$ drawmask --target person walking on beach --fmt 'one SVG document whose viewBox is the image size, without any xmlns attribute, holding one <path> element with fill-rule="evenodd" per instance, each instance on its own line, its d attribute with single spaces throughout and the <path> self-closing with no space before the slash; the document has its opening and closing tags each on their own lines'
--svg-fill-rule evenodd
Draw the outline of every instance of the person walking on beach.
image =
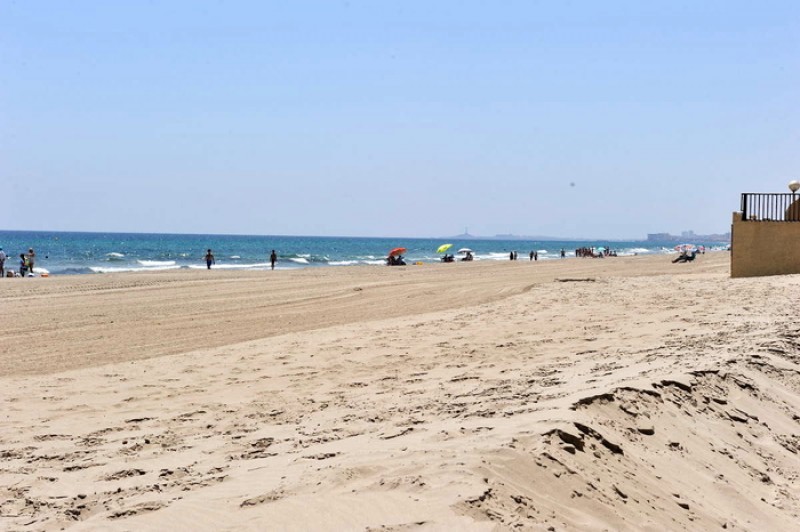
<svg viewBox="0 0 800 532">
<path fill-rule="evenodd" d="M 270 257 L 271 269 L 274 270 L 276 261 L 277 261 L 277 255 L 274 249 L 271 252 Z"/>
<path fill-rule="evenodd" d="M 212 264 L 215 264 L 215 259 L 211 249 L 207 249 L 207 253 L 205 256 L 205 260 L 207 265 L 207 269 L 211 269 Z"/>
<path fill-rule="evenodd" d="M 4 264 L 7 257 L 1 246 L 0 249 L 0 277 L 5 277 L 5 269 Z"/>
<path fill-rule="evenodd" d="M 30 273 L 34 273 L 34 269 L 35 255 L 36 255 L 33 248 L 29 248 L 27 257 L 28 261 L 28 272 Z"/>
<path fill-rule="evenodd" d="M 25 278 L 29 270 L 28 267 L 29 263 L 27 258 L 25 254 L 20 254 L 20 276 Z"/>
</svg>

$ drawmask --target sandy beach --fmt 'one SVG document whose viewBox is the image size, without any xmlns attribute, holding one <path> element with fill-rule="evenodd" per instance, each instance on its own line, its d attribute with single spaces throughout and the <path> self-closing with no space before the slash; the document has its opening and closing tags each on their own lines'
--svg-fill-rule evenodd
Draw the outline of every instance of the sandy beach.
<svg viewBox="0 0 800 532">
<path fill-rule="evenodd" d="M 278 272 L 184 271 L 0 280 L 0 405 L 0 529 L 27 530 L 567 530 L 793 530 L 800 517 L 800 326 L 797 322 L 800 276 L 730 279 L 728 253 L 704 254 L 692 263 L 672 265 L 670 256 L 442 264 L 420 266 L 315 268 Z"/>
</svg>

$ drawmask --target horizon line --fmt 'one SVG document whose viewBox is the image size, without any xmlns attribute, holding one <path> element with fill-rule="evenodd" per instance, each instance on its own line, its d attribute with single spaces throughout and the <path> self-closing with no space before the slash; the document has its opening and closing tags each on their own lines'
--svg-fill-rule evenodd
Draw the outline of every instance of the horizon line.
<svg viewBox="0 0 800 532">
<path fill-rule="evenodd" d="M 601 241 L 647 242 L 647 237 L 630 238 L 618 237 L 569 237 L 538 235 L 539 236 L 510 234 L 487 236 L 489 235 L 475 235 L 468 233 L 463 233 L 458 235 L 436 236 L 392 236 L 334 235 L 271 234 L 218 233 L 166 232 L 101 231 L 75 230 L 39 230 L 17 229 L 0 229 L 0 234 L 13 232 L 30 233 L 65 233 L 125 235 L 158 235 L 181 236 L 224 236 L 249 237 L 308 238 L 344 238 L 367 239 L 373 238 L 380 239 L 423 239 L 434 240 L 467 238 L 477 240 L 496 240 L 563 241 L 568 242 Z M 663 233 L 680 239 L 681 235 L 672 235 L 668 233 Z M 729 233 L 715 233 L 721 236 Z M 713 235 L 695 235 L 700 237 Z"/>
</svg>

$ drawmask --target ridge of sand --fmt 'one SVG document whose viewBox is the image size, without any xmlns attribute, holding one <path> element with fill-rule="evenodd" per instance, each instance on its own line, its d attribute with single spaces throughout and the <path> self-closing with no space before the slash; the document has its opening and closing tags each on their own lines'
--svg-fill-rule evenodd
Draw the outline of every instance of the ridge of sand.
<svg viewBox="0 0 800 532">
<path fill-rule="evenodd" d="M 479 304 L 415 314 L 363 318 L 164 357 L 149 356 L 126 362 L 2 378 L 0 445 L 0 528 L 25 530 L 80 529 L 139 530 L 175 529 L 406 530 L 607 530 L 792 530 L 800 515 L 800 435 L 800 328 L 795 324 L 800 276 L 730 280 L 722 257 L 708 257 L 697 268 L 666 269 L 652 260 L 610 264 L 580 260 L 531 283 L 521 265 L 484 268 L 479 279 L 465 278 L 486 300 Z M 431 288 L 425 271 L 410 292 L 423 299 Z M 140 289 L 135 279 L 117 295 L 126 303 Z M 325 296 L 317 301 L 341 313 L 340 298 Z M 554 282 L 555 278 L 596 279 L 592 282 Z M 377 309 L 374 293 L 365 306 Z"/>
</svg>

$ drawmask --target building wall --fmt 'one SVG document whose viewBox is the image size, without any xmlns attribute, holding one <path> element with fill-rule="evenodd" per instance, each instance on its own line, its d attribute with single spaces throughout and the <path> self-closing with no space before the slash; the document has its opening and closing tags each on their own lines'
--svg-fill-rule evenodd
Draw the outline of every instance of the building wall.
<svg viewBox="0 0 800 532">
<path fill-rule="evenodd" d="M 731 245 L 731 277 L 745 277 L 790 274 L 800 273 L 800 222 L 748 221 L 741 221 L 742 212 L 734 212 L 733 217 Z"/>
</svg>

